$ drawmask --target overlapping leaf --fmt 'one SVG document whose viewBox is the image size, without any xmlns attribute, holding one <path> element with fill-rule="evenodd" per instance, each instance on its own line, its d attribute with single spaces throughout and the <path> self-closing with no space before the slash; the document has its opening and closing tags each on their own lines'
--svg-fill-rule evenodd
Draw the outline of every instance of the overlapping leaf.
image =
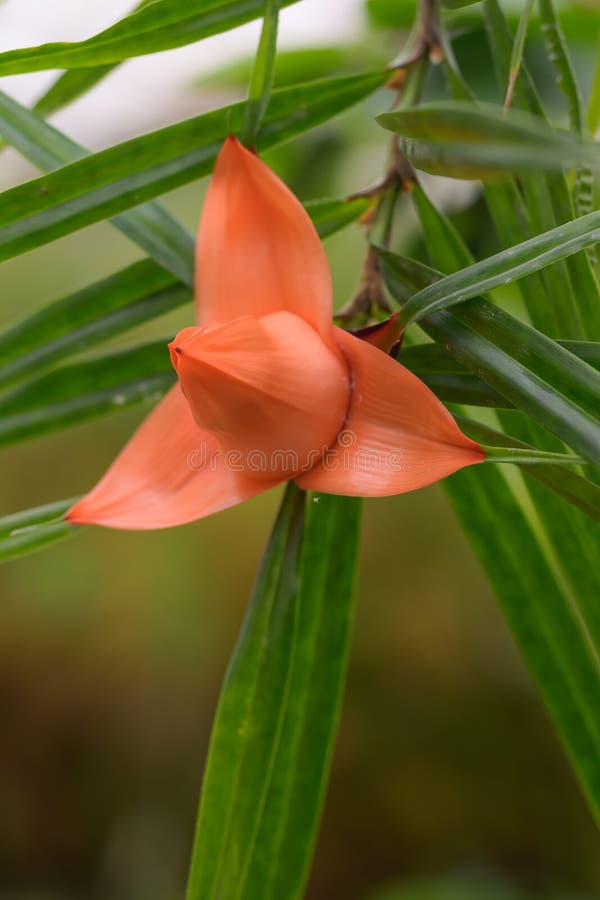
<svg viewBox="0 0 600 900">
<path fill-rule="evenodd" d="M 314 504 L 291 483 L 267 549 L 246 620 L 222 690 L 214 725 L 204 783 L 186 900 L 208 900 L 223 897 L 300 900 L 314 843 L 340 708 L 352 619 L 361 501 L 324 495 Z"/>
<path fill-rule="evenodd" d="M 85 226 L 120 213 L 171 189 L 207 174 L 225 137 L 241 130 L 244 105 L 238 103 L 134 139 L 62 167 L 57 171 L 0 194 L 0 259 L 5 259 L 27 251 Z M 274 92 L 257 141 L 261 149 L 288 139 L 311 128 L 362 99 L 383 83 L 384 74 L 375 74 L 335 78 Z"/>
</svg>

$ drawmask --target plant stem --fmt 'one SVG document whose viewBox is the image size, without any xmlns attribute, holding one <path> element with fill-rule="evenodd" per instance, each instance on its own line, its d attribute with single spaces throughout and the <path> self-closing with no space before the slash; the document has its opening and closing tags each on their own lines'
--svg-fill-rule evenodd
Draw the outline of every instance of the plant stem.
<svg viewBox="0 0 600 900">
<path fill-rule="evenodd" d="M 245 110 L 243 130 L 241 139 L 243 144 L 250 149 L 254 149 L 257 136 L 265 109 L 268 103 L 274 78 L 280 0 L 266 0 L 261 34 L 249 86 L 248 97 Z"/>
</svg>

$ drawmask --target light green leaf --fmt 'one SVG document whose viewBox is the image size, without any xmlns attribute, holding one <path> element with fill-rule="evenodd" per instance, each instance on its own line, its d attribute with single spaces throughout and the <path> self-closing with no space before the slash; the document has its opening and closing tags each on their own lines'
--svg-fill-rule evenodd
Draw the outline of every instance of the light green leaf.
<svg viewBox="0 0 600 900">
<path fill-rule="evenodd" d="M 240 637 L 225 680 L 213 728 L 195 840 L 187 900 L 210 900 L 217 897 L 234 897 L 238 900 L 298 900 L 302 895 L 316 833 L 337 725 L 346 668 L 352 614 L 361 501 L 331 496 L 306 497 L 290 483 L 268 547 Z"/>
<path fill-rule="evenodd" d="M 592 518 L 600 522 L 600 487 L 593 482 L 561 466 L 545 465 L 532 465 L 522 464 L 521 468 L 528 477 L 537 481 L 544 485 L 560 497 Z M 513 447 L 529 450 L 534 445 L 459 415 L 456 418 L 461 428 L 469 437 L 483 444 L 501 447 Z"/>
<path fill-rule="evenodd" d="M 185 45 L 231 29 L 260 16 L 264 8 L 264 0 L 176 0 L 154 0 L 95 36 L 81 42 L 44 44 L 36 47 L 11 50 L 0 54 L 0 76 L 50 69 L 65 69 L 113 64 L 126 59 Z M 282 6 L 288 6 L 298 0 L 283 0 Z"/>
<path fill-rule="evenodd" d="M 262 30 L 250 80 L 249 91 L 244 113 L 244 119 L 242 135 L 242 142 L 248 147 L 254 147 L 261 122 L 272 90 L 274 78 L 274 68 L 276 56 L 280 0 L 265 0 Z"/>
<path fill-rule="evenodd" d="M 35 508 L 0 518 L 0 561 L 5 561 L 40 549 L 75 532 L 77 527 L 70 525 L 62 519 L 65 512 L 73 505 L 77 498 L 71 498 Z"/>
</svg>

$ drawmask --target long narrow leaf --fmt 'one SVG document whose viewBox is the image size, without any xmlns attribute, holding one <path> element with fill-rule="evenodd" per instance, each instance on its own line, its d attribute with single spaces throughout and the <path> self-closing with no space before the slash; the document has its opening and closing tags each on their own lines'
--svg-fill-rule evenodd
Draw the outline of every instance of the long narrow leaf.
<svg viewBox="0 0 600 900">
<path fill-rule="evenodd" d="M 193 236 L 180 222 L 158 203 L 152 202 L 115 217 L 114 225 L 140 246 L 160 264 L 189 286 L 193 286 Z M 0 91 L 0 132 L 6 141 L 42 170 L 51 171 L 90 155 L 84 148 L 47 123 L 35 113 L 22 106 Z"/>
<path fill-rule="evenodd" d="M 72 498 L 24 511 L 0 518 L 0 561 L 6 561 L 40 549 L 72 534 L 77 530 L 75 526 L 70 525 L 63 520 L 63 515 L 73 504 L 77 498 Z"/>
<path fill-rule="evenodd" d="M 265 0 L 262 30 L 250 80 L 249 92 L 244 113 L 244 120 L 242 136 L 243 143 L 251 147 L 255 144 L 258 132 L 269 98 L 273 86 L 276 55 L 280 0 Z"/>
<path fill-rule="evenodd" d="M 478 467 L 481 471 L 465 470 L 447 482 L 448 494 L 491 581 L 506 619 L 561 735 L 595 816 L 600 820 L 600 741 L 598 716 L 600 712 L 600 680 L 597 661 L 580 627 L 569 600 L 548 564 L 538 539 L 500 473 L 491 467 Z"/>
<path fill-rule="evenodd" d="M 421 320 L 421 325 L 429 335 L 440 342 L 461 364 L 474 371 L 497 391 L 596 465 L 600 465 L 600 423 L 598 419 L 598 398 L 600 390 L 600 376 L 592 367 L 583 363 L 556 343 L 482 298 L 466 302 L 453 310 L 433 313 Z M 384 277 L 391 293 L 401 305 L 411 293 L 441 276 L 426 267 L 385 250 L 381 255 Z"/>
<path fill-rule="evenodd" d="M 541 483 L 563 499 L 597 521 L 600 521 L 600 486 L 561 466 L 537 464 L 533 465 L 522 464 L 520 467 L 528 477 Z M 462 416 L 457 416 L 461 429 L 474 440 L 487 445 L 513 447 L 531 449 L 533 445 Z"/>
<path fill-rule="evenodd" d="M 191 289 L 149 259 L 133 264 L 113 275 L 50 304 L 0 334 L 0 391 L 17 381 L 28 378 L 51 365 L 145 321 L 152 319 L 189 301 L 192 296 Z M 327 237 L 354 221 L 366 208 L 368 200 L 323 200 L 308 202 L 305 206 L 321 237 Z"/>
<path fill-rule="evenodd" d="M 0 76 L 50 69 L 64 69 L 112 64 L 129 58 L 185 45 L 233 28 L 260 16 L 264 7 L 264 0 L 176 0 L 154 0 L 97 35 L 81 42 L 44 44 L 36 47 L 11 50 L 0 54 Z M 282 6 L 288 6 L 298 0 L 283 0 Z"/>
<path fill-rule="evenodd" d="M 5 259 L 27 251 L 97 221 L 111 217 L 175 187 L 207 174 L 225 137 L 241 129 L 244 104 L 238 103 L 143 136 L 89 156 L 33 181 L 0 194 L 0 259 Z M 265 116 L 258 143 L 261 149 L 291 138 L 309 129 L 362 99 L 383 83 L 384 75 L 378 73 L 325 80 L 274 92 Z"/>
<path fill-rule="evenodd" d="M 425 289 L 409 300 L 402 310 L 401 321 L 406 324 L 417 321 L 423 317 L 524 277 L 574 253 L 586 246 L 590 246 L 600 241 L 600 212 L 594 212 L 516 245 L 451 275 Z"/>
<path fill-rule="evenodd" d="M 584 250 L 569 257 L 564 264 L 553 267 L 552 276 L 546 282 L 548 294 L 557 308 L 566 305 L 567 310 L 574 309 L 569 332 L 563 332 L 561 336 L 574 338 L 581 337 L 595 340 L 600 338 L 600 295 L 598 286 L 587 252 Z M 547 230 L 558 224 L 570 221 L 574 216 L 574 208 L 569 187 L 563 173 L 557 173 L 547 177 L 532 175 L 523 179 L 523 189 L 528 205 L 528 213 L 535 231 Z M 493 60 L 497 70 L 500 83 L 505 83 L 508 73 L 512 42 L 499 0 L 485 0 L 483 7 L 485 22 Z M 545 117 L 539 97 L 526 65 L 523 64 L 519 80 L 515 86 L 514 105 L 536 116 Z"/>
<path fill-rule="evenodd" d="M 250 606 L 222 692 L 214 725 L 204 782 L 187 896 L 188 900 L 208 900 L 219 897 L 299 900 L 302 895 L 315 838 L 338 720 L 346 667 L 352 614 L 360 513 L 359 500 L 323 496 L 314 504 L 290 484 L 268 548 Z"/>
<path fill-rule="evenodd" d="M 0 446 L 16 442 L 75 424 L 141 402 L 149 404 L 156 402 L 175 381 L 175 373 L 171 365 L 166 343 L 161 341 L 73 364 L 63 367 L 0 397 Z"/>
<path fill-rule="evenodd" d="M 142 260 L 111 276 L 48 305 L 0 335 L 0 388 L 4 389 L 15 381 L 27 378 L 52 364 L 132 327 L 175 308 L 191 299 L 191 290 L 150 260 Z"/>
<path fill-rule="evenodd" d="M 517 110 L 505 115 L 500 107 L 487 104 L 474 105 L 455 101 L 434 103 L 377 115 L 377 121 L 381 126 L 400 135 L 402 150 L 415 166 L 429 172 L 466 178 L 488 177 L 501 172 L 556 170 L 583 162 L 600 164 L 600 152 L 594 144 L 566 133 L 552 130 L 543 119 L 534 117 Z"/>
</svg>

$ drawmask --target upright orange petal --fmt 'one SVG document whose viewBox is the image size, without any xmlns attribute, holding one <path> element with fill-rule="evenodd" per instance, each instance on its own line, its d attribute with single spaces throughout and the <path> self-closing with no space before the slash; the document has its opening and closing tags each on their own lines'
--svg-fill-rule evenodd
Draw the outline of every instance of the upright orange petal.
<svg viewBox="0 0 600 900">
<path fill-rule="evenodd" d="M 466 466 L 484 461 L 484 454 L 480 446 L 462 434 L 449 412 L 431 391 L 413 374 L 377 348 L 339 329 L 335 329 L 335 338 L 348 361 L 352 374 L 353 392 L 348 416 L 334 448 L 317 466 L 296 480 L 302 488 L 337 494 L 360 496 L 380 496 L 397 494 L 426 486 Z"/>
<path fill-rule="evenodd" d="M 240 461 L 251 471 L 264 477 L 291 477 L 317 461 L 334 441 L 347 411 L 350 391 L 347 365 L 341 353 L 323 341 L 313 328 L 302 319 L 287 312 L 278 312 L 259 319 L 245 316 L 224 325 L 206 329 L 201 327 L 184 329 L 171 344 L 172 359 L 196 423 L 217 436 L 222 446 L 240 454 Z"/>
<path fill-rule="evenodd" d="M 219 154 L 203 208 L 196 250 L 196 320 L 203 325 L 212 325 L 229 321 L 244 315 L 259 317 L 282 310 L 294 313 L 310 323 L 329 341 L 331 333 L 332 301 L 331 279 L 327 259 L 315 229 L 302 205 L 289 190 L 259 158 L 247 150 L 234 138 L 230 136 Z"/>
<path fill-rule="evenodd" d="M 65 518 L 76 524 L 95 524 L 125 529 L 153 529 L 182 524 L 211 514 L 249 498 L 273 486 L 278 481 L 253 478 L 223 451 L 218 442 L 211 434 L 198 428 L 178 385 L 175 385 L 143 423 L 97 485 L 70 509 Z"/>
</svg>

